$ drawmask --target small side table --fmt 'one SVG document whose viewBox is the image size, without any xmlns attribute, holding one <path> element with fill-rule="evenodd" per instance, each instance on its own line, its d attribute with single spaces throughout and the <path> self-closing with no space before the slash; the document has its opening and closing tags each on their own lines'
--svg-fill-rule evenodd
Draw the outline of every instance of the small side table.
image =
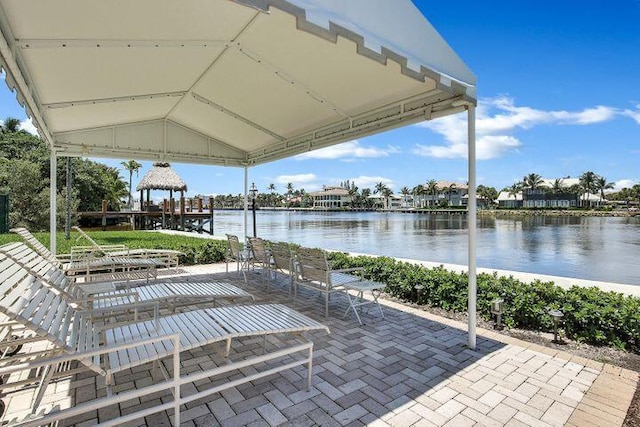
<svg viewBox="0 0 640 427">
<path fill-rule="evenodd" d="M 346 317 L 350 310 L 352 309 L 361 327 L 363 323 L 358 312 L 362 310 L 360 307 L 371 304 L 376 305 L 382 318 L 384 318 L 384 314 L 378 300 L 378 298 L 386 285 L 380 282 L 362 281 L 356 281 L 343 284 L 345 291 L 349 300 L 349 306 L 344 314 L 343 319 Z M 363 299 L 364 292 L 371 292 L 373 299 Z M 349 291 L 356 291 L 356 295 L 352 295 Z"/>
</svg>

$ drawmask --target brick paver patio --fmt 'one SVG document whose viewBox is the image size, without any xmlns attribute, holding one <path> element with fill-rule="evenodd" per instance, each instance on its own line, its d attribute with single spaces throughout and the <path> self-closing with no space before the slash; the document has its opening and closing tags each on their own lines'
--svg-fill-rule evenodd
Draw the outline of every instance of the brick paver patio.
<svg viewBox="0 0 640 427">
<path fill-rule="evenodd" d="M 339 294 L 333 298 L 330 318 L 323 319 L 323 306 L 318 293 L 303 290 L 295 305 L 288 293 L 288 281 L 282 277 L 267 290 L 257 274 L 250 273 L 248 286 L 234 274 L 225 275 L 224 264 L 183 268 L 183 272 L 196 280 L 226 280 L 244 288 L 256 295 L 256 302 L 277 302 L 286 304 L 328 325 L 332 333 L 311 334 L 315 345 L 312 389 L 304 390 L 305 372 L 303 368 L 287 371 L 213 395 L 203 401 L 194 401 L 182 410 L 182 426 L 274 426 L 279 425 L 302 426 L 458 426 L 475 425 L 498 426 L 622 425 L 638 381 L 637 373 L 479 329 L 476 351 L 467 349 L 466 325 L 397 303 L 383 300 L 386 319 L 381 319 L 374 310 L 363 316 L 364 326 L 359 326 L 354 316 L 341 317 L 347 307 L 347 298 Z M 67 407 L 105 394 L 104 380 L 89 372 L 51 384 L 44 401 L 46 407 Z M 171 394 L 165 392 L 91 412 L 65 421 L 62 425 L 92 425 L 144 407 L 171 400 Z M 161 373 L 143 365 L 115 376 L 116 392 L 151 384 Z M 183 359 L 182 374 L 194 371 L 222 362 L 214 348 L 205 347 L 188 352 Z M 4 397 L 8 410 L 5 420 L 24 414 L 31 389 Z M 234 358 L 260 352 L 261 339 L 246 339 L 234 345 Z M 170 413 L 164 412 L 126 425 L 170 425 Z M 191 387 L 200 390 L 244 375 L 235 371 L 227 377 L 199 381 Z M 170 281 L 167 275 L 159 281 Z"/>
</svg>

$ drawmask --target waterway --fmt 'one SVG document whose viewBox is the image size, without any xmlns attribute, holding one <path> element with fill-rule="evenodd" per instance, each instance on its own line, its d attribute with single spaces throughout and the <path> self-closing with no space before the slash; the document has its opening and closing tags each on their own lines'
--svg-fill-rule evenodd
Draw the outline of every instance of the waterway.
<svg viewBox="0 0 640 427">
<path fill-rule="evenodd" d="M 640 285 L 640 217 L 614 217 L 524 216 L 520 217 L 480 217 L 477 223 L 477 265 L 481 267 L 627 284 Z M 268 240 L 293 242 L 304 246 L 454 264 L 467 264 L 467 222 L 465 214 L 425 214 L 378 212 L 320 212 L 256 211 L 257 235 Z M 242 211 L 216 211 L 213 234 L 243 234 L 244 215 Z M 248 226 L 251 235 L 252 217 L 249 211 Z"/>
</svg>

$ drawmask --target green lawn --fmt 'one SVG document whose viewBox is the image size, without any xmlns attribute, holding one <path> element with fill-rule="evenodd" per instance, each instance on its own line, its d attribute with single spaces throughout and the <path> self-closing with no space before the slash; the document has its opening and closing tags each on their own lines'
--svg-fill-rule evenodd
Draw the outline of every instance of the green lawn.
<svg viewBox="0 0 640 427">
<path fill-rule="evenodd" d="M 170 249 L 182 251 L 187 255 L 181 258 L 181 264 L 197 264 L 219 262 L 223 260 L 227 244 L 225 240 L 214 240 L 195 237 L 170 235 L 158 232 L 136 231 L 91 231 L 87 233 L 99 244 L 122 244 L 132 249 L 138 248 L 159 249 Z M 65 240 L 65 232 L 57 232 L 57 253 L 69 253 L 72 246 L 83 246 L 90 244 L 76 232 L 71 232 L 70 240 Z M 23 241 L 20 237 L 12 232 L 5 234 L 0 234 L 0 244 L 18 241 Z M 49 248 L 50 233 L 33 233 L 38 240 Z"/>
</svg>

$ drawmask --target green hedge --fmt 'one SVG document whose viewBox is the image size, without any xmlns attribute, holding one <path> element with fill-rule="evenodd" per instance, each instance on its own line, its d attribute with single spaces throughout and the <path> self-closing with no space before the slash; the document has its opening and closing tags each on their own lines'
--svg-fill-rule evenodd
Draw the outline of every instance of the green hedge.
<svg viewBox="0 0 640 427">
<path fill-rule="evenodd" d="M 498 296 L 504 300 L 503 322 L 509 327 L 549 332 L 553 332 L 553 322 L 548 313 L 549 308 L 559 308 L 564 314 L 562 326 L 567 337 L 577 341 L 597 345 L 607 345 L 640 353 L 640 298 L 613 292 L 607 292 L 595 287 L 587 288 L 575 286 L 565 290 L 551 282 L 535 281 L 531 283 L 525 283 L 512 277 L 484 274 L 478 274 L 477 279 L 477 312 L 486 320 L 490 319 L 490 302 Z M 459 312 L 467 311 L 468 293 L 468 274 L 448 271 L 441 267 L 428 268 L 386 257 L 350 256 L 343 253 L 331 253 L 332 268 L 363 267 L 366 279 L 387 283 L 386 292 L 401 299 Z M 422 286 L 419 295 L 415 288 L 416 284 Z"/>
<path fill-rule="evenodd" d="M 188 236 L 163 234 L 165 233 L 139 231 L 91 231 L 87 233 L 99 244 L 111 245 L 122 244 L 132 249 L 140 248 L 159 249 L 169 249 L 182 251 L 185 255 L 180 257 L 180 264 L 184 265 L 205 264 L 224 261 L 227 245 L 227 240 L 211 240 Z M 57 247 L 58 253 L 69 253 L 72 246 L 89 244 L 76 232 L 72 232 L 70 240 L 65 240 L 64 232 L 57 232 Z M 15 241 L 23 241 L 17 234 L 9 233 L 0 235 L 0 245 Z M 49 247 L 49 233 L 34 233 L 35 237 L 47 247 Z"/>
</svg>

